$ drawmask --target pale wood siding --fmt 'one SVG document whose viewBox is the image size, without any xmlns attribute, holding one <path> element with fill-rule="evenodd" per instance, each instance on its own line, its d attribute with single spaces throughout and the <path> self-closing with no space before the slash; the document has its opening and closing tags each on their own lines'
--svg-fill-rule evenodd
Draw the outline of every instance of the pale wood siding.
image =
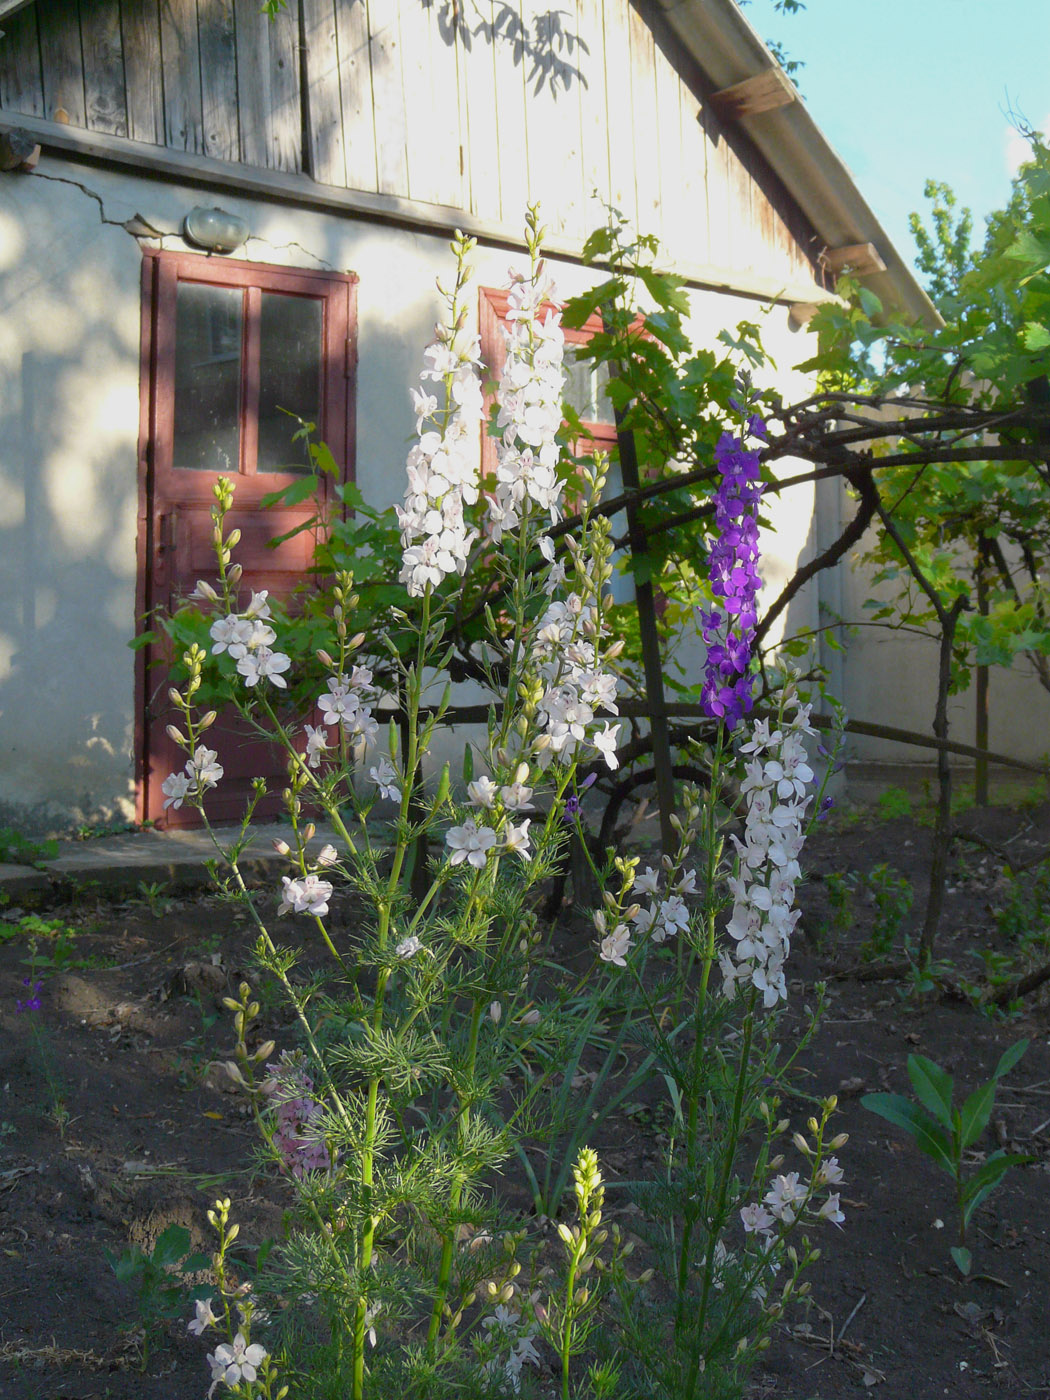
<svg viewBox="0 0 1050 1400">
<path fill-rule="evenodd" d="M 664 21 L 654 0 L 448 0 L 291 0 L 273 23 L 259 13 L 259 0 L 46 0 L 40 0 L 5 23 L 0 45 L 0 108 L 259 168 L 310 175 L 318 183 L 464 210 L 489 223 L 520 226 L 527 201 L 540 201 L 544 220 L 562 241 L 579 244 L 610 204 L 642 230 L 660 237 L 668 260 L 725 271 L 747 271 L 797 284 L 816 276 L 816 240 L 797 206 L 739 127 L 722 123 L 709 103 L 711 84 Z"/>
</svg>

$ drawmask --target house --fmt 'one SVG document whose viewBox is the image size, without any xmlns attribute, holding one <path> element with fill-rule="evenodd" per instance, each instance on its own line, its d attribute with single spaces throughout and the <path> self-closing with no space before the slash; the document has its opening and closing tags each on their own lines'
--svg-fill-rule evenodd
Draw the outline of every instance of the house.
<svg viewBox="0 0 1050 1400">
<path fill-rule="evenodd" d="M 266 554 L 275 521 L 259 512 L 260 496 L 289 479 L 288 407 L 314 418 L 369 500 L 380 506 L 399 498 L 411 413 L 408 395 L 436 314 L 435 275 L 448 271 L 448 236 L 458 226 L 477 236 L 479 286 L 497 289 L 522 258 L 525 203 L 540 200 L 559 286 L 569 295 L 591 284 L 579 250 L 610 204 L 661 240 L 668 262 L 688 281 L 698 334 L 710 334 L 767 304 L 764 338 L 781 367 L 804 359 L 808 308 L 829 296 L 830 273 L 845 261 L 863 269 L 880 296 L 921 318 L 929 304 L 845 170 L 733 0 L 572 0 L 562 9 L 531 0 L 290 0 L 272 22 L 249 0 L 0 0 L 0 819 L 30 829 L 159 814 L 159 781 L 170 768 L 162 697 L 127 647 L 145 612 L 208 571 L 210 486 L 219 470 L 236 473 L 243 552 L 275 586 L 305 563 L 296 541 Z M 784 503 L 767 563 L 776 581 L 821 540 L 821 501 L 801 490 Z M 806 381 L 783 368 L 784 395 L 803 393 Z M 821 599 L 812 589 L 801 620 L 817 617 Z"/>
</svg>

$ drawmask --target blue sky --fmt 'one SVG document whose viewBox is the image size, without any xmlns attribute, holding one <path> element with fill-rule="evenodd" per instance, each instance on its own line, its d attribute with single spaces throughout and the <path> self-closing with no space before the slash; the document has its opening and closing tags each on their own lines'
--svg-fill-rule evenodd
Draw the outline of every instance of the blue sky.
<svg viewBox="0 0 1050 1400">
<path fill-rule="evenodd" d="M 775 13 L 774 0 L 752 0 L 743 11 L 762 38 L 779 40 L 789 55 L 806 63 L 796 78 L 810 112 L 852 172 L 859 187 L 903 256 L 912 262 L 915 248 L 908 229 L 908 212 L 926 207 L 922 194 L 926 178 L 946 180 L 974 211 L 976 232 L 983 233 L 983 216 L 1006 203 L 1012 171 L 1025 148 L 1011 130 L 1008 109 L 1020 112 L 1037 130 L 1050 126 L 1050 0 L 807 0 L 807 11 L 789 17 Z"/>
</svg>

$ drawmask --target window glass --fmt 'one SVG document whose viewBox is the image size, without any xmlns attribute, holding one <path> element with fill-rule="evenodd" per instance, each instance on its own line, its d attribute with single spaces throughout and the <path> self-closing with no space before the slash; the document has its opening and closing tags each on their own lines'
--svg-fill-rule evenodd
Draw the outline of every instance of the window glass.
<svg viewBox="0 0 1050 1400">
<path fill-rule="evenodd" d="M 609 367 L 605 362 L 596 366 L 593 361 L 579 357 L 578 353 L 581 347 L 566 342 L 564 361 L 566 376 L 564 397 L 584 422 L 612 425 L 615 421 L 613 407 L 608 397 Z"/>
<path fill-rule="evenodd" d="M 260 371 L 257 472 L 305 472 L 308 468 L 304 443 L 291 441 L 300 425 L 290 413 L 317 425 L 321 410 L 323 302 L 314 298 L 263 292 L 261 302 Z"/>
<path fill-rule="evenodd" d="M 176 290 L 173 466 L 181 469 L 239 472 L 244 296 L 242 290 L 180 280 Z"/>
</svg>

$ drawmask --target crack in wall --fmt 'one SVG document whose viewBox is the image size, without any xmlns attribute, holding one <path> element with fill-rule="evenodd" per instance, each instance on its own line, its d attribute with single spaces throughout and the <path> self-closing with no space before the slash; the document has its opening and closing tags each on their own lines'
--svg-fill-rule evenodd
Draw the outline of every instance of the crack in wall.
<svg viewBox="0 0 1050 1400">
<path fill-rule="evenodd" d="M 159 242 L 162 249 L 166 248 L 165 239 L 175 239 L 187 247 L 187 241 L 179 231 L 158 229 L 139 212 L 124 220 L 108 217 L 103 196 L 86 184 L 70 177 L 48 174 L 37 169 L 26 173 L 29 177 L 68 185 L 78 190 L 97 204 L 101 224 L 122 229 L 135 239 Z M 258 242 L 275 252 L 297 249 L 324 269 L 335 272 L 340 270 L 327 260 L 295 240 L 282 244 L 276 244 L 260 235 L 250 235 L 245 243 Z M 208 256 L 227 256 L 223 255 L 208 254 Z"/>
</svg>

